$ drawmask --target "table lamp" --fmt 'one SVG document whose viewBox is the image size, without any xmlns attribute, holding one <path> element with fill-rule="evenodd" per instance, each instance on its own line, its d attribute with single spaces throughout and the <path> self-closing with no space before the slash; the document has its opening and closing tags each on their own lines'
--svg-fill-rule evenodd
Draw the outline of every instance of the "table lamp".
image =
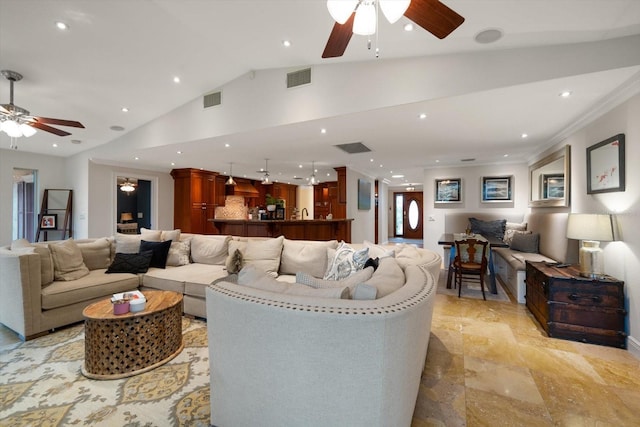
<svg viewBox="0 0 640 427">
<path fill-rule="evenodd" d="M 570 239 L 582 240 L 582 244 L 579 250 L 580 275 L 584 277 L 597 278 L 604 275 L 604 256 L 603 251 L 599 246 L 601 241 L 613 241 L 614 237 L 612 216 L 608 214 L 577 214 L 571 213 L 568 218 L 567 233 L 566 237 Z"/>
<path fill-rule="evenodd" d="M 128 213 L 124 212 L 122 214 L 121 212 L 121 217 L 120 219 L 121 223 L 126 223 L 127 221 L 131 221 L 133 220 L 132 213 Z"/>
</svg>

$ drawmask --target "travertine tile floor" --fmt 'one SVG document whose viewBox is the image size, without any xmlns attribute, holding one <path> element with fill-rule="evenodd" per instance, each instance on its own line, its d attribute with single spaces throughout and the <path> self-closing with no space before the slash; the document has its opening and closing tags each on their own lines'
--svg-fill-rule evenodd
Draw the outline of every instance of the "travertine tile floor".
<svg viewBox="0 0 640 427">
<path fill-rule="evenodd" d="M 625 350 L 570 341 L 548 338 L 525 306 L 513 303 L 468 299 L 437 294 L 436 298 L 431 337 L 412 427 L 442 426 L 640 426 L 640 360 Z"/>
</svg>

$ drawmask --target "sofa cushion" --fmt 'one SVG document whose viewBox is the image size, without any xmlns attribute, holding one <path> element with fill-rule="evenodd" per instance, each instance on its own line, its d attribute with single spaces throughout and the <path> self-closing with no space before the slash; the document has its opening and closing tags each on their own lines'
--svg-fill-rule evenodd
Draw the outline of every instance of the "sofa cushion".
<svg viewBox="0 0 640 427">
<path fill-rule="evenodd" d="M 244 262 L 243 256 L 241 251 L 239 248 L 234 250 L 227 259 L 225 265 L 226 269 L 229 274 L 233 274 L 237 273 L 243 268 Z M 236 245 L 231 245 L 234 246 Z"/>
<path fill-rule="evenodd" d="M 149 267 L 162 268 L 163 270 L 166 266 L 168 253 L 171 245 L 172 241 L 156 242 L 150 242 L 142 239 L 140 246 L 140 252 L 151 250 L 153 253 Z"/>
<path fill-rule="evenodd" d="M 232 236 L 206 235 L 208 236 L 196 235 L 191 240 L 191 258 L 194 263 L 213 264 L 222 265 L 224 264 L 229 253 L 228 248 Z"/>
<path fill-rule="evenodd" d="M 238 285 L 246 286 L 271 292 L 302 296 L 308 296 L 316 298 L 324 298 L 345 299 L 349 299 L 349 290 L 346 286 L 329 288 L 317 289 L 296 283 L 289 283 L 278 281 L 266 273 L 255 266 L 245 266 L 238 274 Z"/>
<path fill-rule="evenodd" d="M 191 239 L 179 241 L 173 240 L 172 241 L 167 257 L 167 266 L 179 266 L 186 265 L 190 263 L 190 251 Z"/>
<path fill-rule="evenodd" d="M 159 242 L 162 241 L 162 231 L 160 230 L 154 230 L 143 228 L 141 228 L 140 231 L 141 239 L 147 241 L 155 242 Z"/>
<path fill-rule="evenodd" d="M 352 299 L 357 300 L 375 300 L 377 296 L 377 289 L 373 286 L 367 284 L 359 283 L 355 287 L 352 293 Z"/>
<path fill-rule="evenodd" d="M 353 295 L 353 291 L 358 284 L 365 282 L 371 278 L 373 274 L 373 267 L 367 267 L 345 278 L 336 280 L 325 280 L 316 278 L 306 273 L 300 272 L 296 274 L 296 283 L 309 286 L 317 289 L 334 288 L 342 288 L 346 287 L 350 290 L 350 295 Z"/>
<path fill-rule="evenodd" d="M 327 248 L 337 248 L 338 244 L 337 240 L 325 241 L 313 241 L 284 239 L 279 271 L 280 274 L 295 274 L 298 272 L 305 272 L 315 277 L 322 278 L 327 268 Z"/>
<path fill-rule="evenodd" d="M 91 270 L 108 268 L 111 263 L 111 242 L 106 238 L 99 238 L 92 242 L 76 242 L 82 254 L 83 260 L 88 269 Z"/>
<path fill-rule="evenodd" d="M 200 289 L 201 285 L 207 285 L 216 279 L 228 275 L 223 265 L 216 265 L 196 263 L 191 263 L 187 265 L 176 267 L 169 266 L 165 269 L 151 268 L 142 278 L 142 287 L 179 292 L 188 295 L 204 295 L 204 291 Z M 194 284 L 199 286 L 192 287 Z"/>
<path fill-rule="evenodd" d="M 364 246 L 369 248 L 369 257 L 374 258 L 395 257 L 395 248 L 387 246 L 380 245 L 376 245 L 375 243 L 365 240 L 363 241 Z"/>
<path fill-rule="evenodd" d="M 403 270 L 409 265 L 416 264 L 421 257 L 421 254 L 419 250 L 416 246 L 409 244 L 400 244 L 396 250 L 395 259 L 400 266 Z"/>
<path fill-rule="evenodd" d="M 153 255 L 153 251 L 149 250 L 147 251 L 143 251 L 138 254 L 116 253 L 114 260 L 108 268 L 105 273 L 111 274 L 116 273 L 124 273 L 139 274 L 147 272 Z"/>
<path fill-rule="evenodd" d="M 405 277 L 404 272 L 397 260 L 393 258 L 388 257 L 381 259 L 378 267 L 371 277 L 371 278 L 363 283 L 374 287 L 377 291 L 377 298 L 380 298 L 390 294 L 404 285 L 405 281 Z"/>
<path fill-rule="evenodd" d="M 539 239 L 539 234 L 535 233 L 536 234 L 514 234 L 510 248 L 515 251 L 533 253 L 538 253 Z"/>
<path fill-rule="evenodd" d="M 54 277 L 56 281 L 67 281 L 76 280 L 89 274 L 89 270 L 86 266 L 83 261 L 82 253 L 80 249 L 73 239 L 69 239 L 64 241 L 49 244 L 49 248 L 52 256 L 54 268 Z"/>
<path fill-rule="evenodd" d="M 139 251 L 142 235 L 131 235 L 116 233 L 115 238 L 115 253 L 138 253 Z"/>
<path fill-rule="evenodd" d="M 181 230 L 179 229 L 175 229 L 173 230 L 162 230 L 161 233 L 161 240 L 164 241 L 170 240 L 174 242 L 177 242 L 181 240 Z"/>
<path fill-rule="evenodd" d="M 496 238 L 502 240 L 504 236 L 505 232 L 506 224 L 506 219 L 486 221 L 471 217 L 469 221 L 472 233 L 480 234 L 486 238 Z"/>
<path fill-rule="evenodd" d="M 55 281 L 47 286 L 43 287 L 41 295 L 42 307 L 44 310 L 68 306 L 79 302 L 88 301 L 98 298 L 105 298 L 111 294 L 116 293 L 130 291 L 138 288 L 139 284 L 139 279 L 137 275 L 125 273 L 105 274 L 105 269 L 91 270 L 89 274 L 79 279 L 71 281 Z"/>
<path fill-rule="evenodd" d="M 337 280 L 345 278 L 358 271 L 363 269 L 364 265 L 369 257 L 368 254 L 369 248 L 365 247 L 357 251 L 343 241 L 339 245 L 337 249 L 327 249 L 327 254 L 328 262 L 327 269 L 323 277 L 324 280 Z"/>
<path fill-rule="evenodd" d="M 41 285 L 43 286 L 53 282 L 54 280 L 54 275 L 53 260 L 51 256 L 51 253 L 46 243 L 34 243 L 33 245 L 25 239 L 19 239 L 12 242 L 10 247 L 12 251 L 24 253 L 37 253 L 40 257 L 41 269 Z"/>
<path fill-rule="evenodd" d="M 246 265 L 252 265 L 267 273 L 273 277 L 277 277 L 279 268 L 284 239 L 283 235 L 279 237 L 265 240 L 251 239 L 246 243 L 246 248 L 243 252 L 243 257 Z"/>
</svg>

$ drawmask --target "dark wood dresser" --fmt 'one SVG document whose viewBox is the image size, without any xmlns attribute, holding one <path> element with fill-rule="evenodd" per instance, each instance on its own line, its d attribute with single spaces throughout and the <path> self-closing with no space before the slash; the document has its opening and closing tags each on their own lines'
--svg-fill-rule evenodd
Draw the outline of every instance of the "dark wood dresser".
<svg viewBox="0 0 640 427">
<path fill-rule="evenodd" d="M 624 295 L 623 282 L 609 276 L 596 279 L 580 277 L 577 265 L 561 268 L 548 265 L 543 262 L 526 262 L 526 305 L 550 337 L 565 339 L 622 348 L 626 348 Z"/>
</svg>

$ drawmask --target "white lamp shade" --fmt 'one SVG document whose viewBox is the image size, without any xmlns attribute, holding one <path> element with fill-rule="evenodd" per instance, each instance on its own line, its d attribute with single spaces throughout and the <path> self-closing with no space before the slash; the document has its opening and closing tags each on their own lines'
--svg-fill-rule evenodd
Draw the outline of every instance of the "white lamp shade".
<svg viewBox="0 0 640 427">
<path fill-rule="evenodd" d="M 573 214 L 569 214 L 567 229 L 567 233 L 566 237 L 570 239 L 582 240 L 605 241 L 614 241 L 612 216 L 608 214 Z"/>
<path fill-rule="evenodd" d="M 327 0 L 327 7 L 331 16 L 334 20 L 340 24 L 344 24 L 349 18 L 353 12 L 359 0 Z"/>
<path fill-rule="evenodd" d="M 398 21 L 404 14 L 408 8 L 412 0 L 380 0 L 380 7 L 384 15 L 388 21 L 392 24 Z"/>
<path fill-rule="evenodd" d="M 373 35 L 376 31 L 376 26 L 377 22 L 376 15 L 376 9 L 374 3 L 361 3 L 356 12 L 353 28 L 353 33 L 360 35 Z"/>
<path fill-rule="evenodd" d="M 22 133 L 25 137 L 29 137 L 34 135 L 36 133 L 36 129 L 33 127 L 24 123 L 20 125 L 20 129 Z"/>
<path fill-rule="evenodd" d="M 16 121 L 10 119 L 3 122 L 2 121 L 1 129 L 11 137 L 16 137 L 14 138 L 20 137 L 22 136 L 22 132 L 19 125 Z"/>
</svg>

